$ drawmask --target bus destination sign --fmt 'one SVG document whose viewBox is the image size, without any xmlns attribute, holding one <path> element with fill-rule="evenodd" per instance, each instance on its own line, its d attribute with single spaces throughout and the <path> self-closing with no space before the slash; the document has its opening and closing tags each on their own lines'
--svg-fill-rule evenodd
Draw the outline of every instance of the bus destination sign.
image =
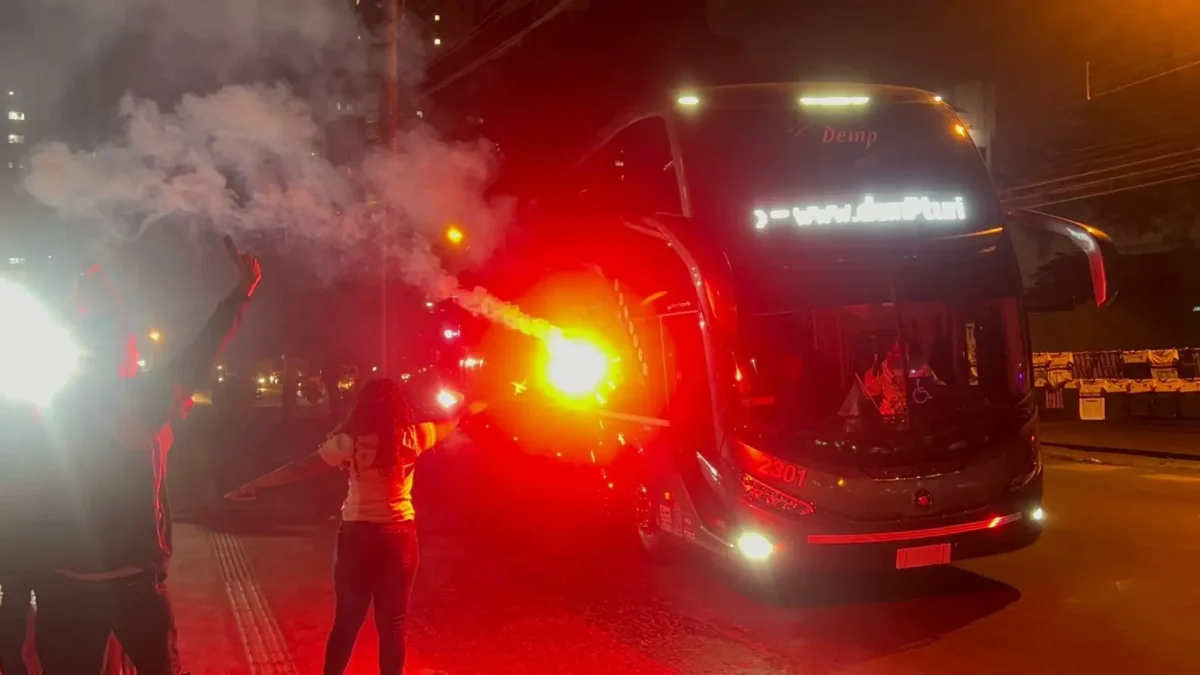
<svg viewBox="0 0 1200 675">
<path fill-rule="evenodd" d="M 753 211 L 755 229 L 764 229 L 774 223 L 787 223 L 801 227 L 863 223 L 964 222 L 967 218 L 964 200 L 961 196 L 947 201 L 934 199 L 927 196 L 908 196 L 896 201 L 877 201 L 869 194 L 858 204 L 797 205 L 789 207 L 761 208 Z"/>
</svg>

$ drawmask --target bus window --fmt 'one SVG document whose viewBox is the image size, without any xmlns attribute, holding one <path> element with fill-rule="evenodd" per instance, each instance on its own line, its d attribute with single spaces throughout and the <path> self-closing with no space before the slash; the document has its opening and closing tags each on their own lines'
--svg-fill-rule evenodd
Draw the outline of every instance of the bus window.
<svg viewBox="0 0 1200 675">
<path fill-rule="evenodd" d="M 661 213 L 677 215 L 682 211 L 680 192 L 665 121 L 659 117 L 649 117 L 634 123 L 621 131 L 577 166 L 565 183 L 570 186 L 558 203 L 550 224 L 553 236 L 570 238 L 583 250 L 609 246 L 609 231 L 624 227 L 620 215 L 633 218 Z M 625 254 L 636 253 L 638 248 L 625 249 Z"/>
<path fill-rule="evenodd" d="M 634 123 L 618 134 L 610 144 L 616 149 L 613 164 L 616 178 L 621 186 L 621 206 L 632 214 L 652 214 L 656 213 L 681 214 L 682 206 L 677 175 L 666 124 L 663 118 L 655 116 L 646 118 Z"/>
<path fill-rule="evenodd" d="M 848 425 L 964 423 L 1000 406 L 1008 405 L 1028 391 L 1028 376 L 1016 289 L 997 258 L 972 257 L 957 261 L 941 260 L 920 266 L 885 268 L 812 269 L 795 271 L 785 280 L 790 291 L 785 297 L 770 293 L 785 279 L 739 274 L 748 303 L 742 315 L 738 358 L 748 371 L 742 397 L 743 422 L 766 433 L 820 432 L 844 428 Z"/>
</svg>

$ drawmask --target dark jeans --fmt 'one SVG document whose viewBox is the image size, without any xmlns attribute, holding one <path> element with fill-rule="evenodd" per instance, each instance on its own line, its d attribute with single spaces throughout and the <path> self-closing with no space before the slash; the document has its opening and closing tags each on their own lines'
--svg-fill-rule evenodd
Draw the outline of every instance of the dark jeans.
<svg viewBox="0 0 1200 675">
<path fill-rule="evenodd" d="M 32 575 L 18 572 L 0 574 L 0 634 L 0 672 L 4 675 L 27 675 L 28 671 L 24 661 L 23 650 L 26 638 L 26 629 L 33 586 Z"/>
<path fill-rule="evenodd" d="M 37 589 L 36 645 L 45 675 L 95 675 L 101 672 L 110 634 L 114 635 L 139 675 L 179 675 L 174 616 L 162 580 L 152 573 L 143 573 L 136 576 L 104 581 L 82 581 L 56 574 Z"/>
<path fill-rule="evenodd" d="M 379 667 L 381 675 L 402 675 L 405 658 L 405 626 L 409 598 L 416 573 L 419 557 L 415 523 L 410 522 L 386 524 L 344 522 L 338 537 L 334 569 L 336 611 L 333 625 L 327 644 L 324 669 L 324 675 L 342 675 L 350 659 L 356 639 L 370 606 L 374 601 L 375 621 L 379 636 Z"/>
</svg>

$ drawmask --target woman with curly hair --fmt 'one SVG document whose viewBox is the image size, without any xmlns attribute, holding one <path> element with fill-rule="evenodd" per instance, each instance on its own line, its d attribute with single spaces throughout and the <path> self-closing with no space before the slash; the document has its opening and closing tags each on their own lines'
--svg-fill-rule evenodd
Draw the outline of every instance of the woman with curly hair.
<svg viewBox="0 0 1200 675">
<path fill-rule="evenodd" d="M 324 668 L 325 675 L 341 675 L 349 662 L 358 633 L 373 602 L 379 638 L 379 667 L 382 675 L 401 675 L 405 664 L 405 618 L 419 557 L 411 494 L 415 462 L 420 455 L 447 437 L 458 425 L 460 418 L 438 422 L 417 422 L 412 408 L 394 380 L 382 379 L 369 382 L 361 390 L 351 415 L 315 453 L 258 478 L 227 494 L 229 500 L 252 499 L 259 489 L 291 484 L 338 466 L 348 473 L 348 493 L 342 508 L 342 521 L 337 541 L 334 571 L 336 603 L 335 616 L 327 645 Z M 486 405 L 474 402 L 463 410 L 468 414 L 480 413 Z"/>
</svg>

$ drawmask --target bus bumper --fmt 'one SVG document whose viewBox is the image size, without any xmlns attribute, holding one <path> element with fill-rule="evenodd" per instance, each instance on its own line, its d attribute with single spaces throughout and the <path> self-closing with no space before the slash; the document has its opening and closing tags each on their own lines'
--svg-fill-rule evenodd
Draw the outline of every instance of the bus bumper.
<svg viewBox="0 0 1200 675">
<path fill-rule="evenodd" d="M 1046 517 L 1041 505 L 1042 491 L 1040 477 L 1019 492 L 1008 495 L 985 508 L 967 513 L 900 522 L 856 524 L 816 513 L 794 519 L 762 514 L 758 509 L 738 520 L 739 524 L 715 550 L 723 550 L 734 563 L 751 567 L 766 566 L 775 571 L 909 569 L 953 563 L 969 559 L 1013 552 L 1033 545 L 1040 538 Z"/>
</svg>

